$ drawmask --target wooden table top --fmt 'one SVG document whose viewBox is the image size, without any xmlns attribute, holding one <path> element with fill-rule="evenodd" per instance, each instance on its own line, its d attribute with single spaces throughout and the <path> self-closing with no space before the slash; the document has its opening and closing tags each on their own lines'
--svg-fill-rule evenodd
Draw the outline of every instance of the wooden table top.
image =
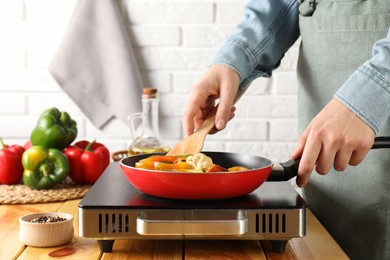
<svg viewBox="0 0 390 260">
<path fill-rule="evenodd" d="M 97 241 L 78 236 L 78 204 L 80 200 L 70 200 L 65 202 L 13 205 L 0 205 L 0 251 L 1 259 L 51 259 L 61 257 L 65 259 L 135 259 L 139 260 L 146 259 L 232 259 L 240 260 L 263 259 L 349 259 L 308 208 L 306 214 L 307 221 L 306 236 L 302 238 L 294 238 L 288 241 L 285 252 L 281 253 L 272 252 L 271 245 L 269 241 L 234 240 L 116 240 L 111 253 L 101 253 Z M 74 222 L 75 237 L 70 243 L 61 246 L 48 248 L 36 248 L 26 246 L 18 240 L 19 224 L 19 217 L 26 214 L 37 212 L 47 212 L 57 211 L 70 213 L 75 217 Z"/>
</svg>

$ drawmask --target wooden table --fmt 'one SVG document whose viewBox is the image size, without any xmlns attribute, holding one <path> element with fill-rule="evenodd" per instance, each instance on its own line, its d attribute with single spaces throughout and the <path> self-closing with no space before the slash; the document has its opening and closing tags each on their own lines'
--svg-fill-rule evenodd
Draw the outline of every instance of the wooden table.
<svg viewBox="0 0 390 260">
<path fill-rule="evenodd" d="M 97 241 L 93 239 L 89 239 L 78 236 L 78 206 L 79 200 L 70 200 L 65 202 L 16 205 L 0 205 L 0 253 L 1 259 L 51 259 L 62 256 L 62 259 L 135 259 L 139 260 L 146 259 L 233 259 L 257 260 L 262 259 L 349 259 L 308 208 L 307 213 L 307 233 L 305 237 L 292 239 L 288 242 L 285 253 L 276 253 L 272 252 L 270 243 L 265 241 L 229 240 L 190 240 L 186 241 L 178 240 L 116 240 L 111 253 L 101 253 Z M 18 220 L 20 216 L 39 211 L 60 211 L 75 215 L 74 227 L 75 233 L 74 239 L 69 244 L 50 248 L 41 248 L 27 247 L 18 240 L 19 224 Z"/>
</svg>

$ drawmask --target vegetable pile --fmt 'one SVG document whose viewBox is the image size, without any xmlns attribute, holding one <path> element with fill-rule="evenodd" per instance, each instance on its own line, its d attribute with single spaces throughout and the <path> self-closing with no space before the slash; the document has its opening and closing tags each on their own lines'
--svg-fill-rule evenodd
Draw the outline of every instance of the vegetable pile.
<svg viewBox="0 0 390 260">
<path fill-rule="evenodd" d="M 201 173 L 208 172 L 220 172 L 239 171 L 248 170 L 248 168 L 241 166 L 236 166 L 228 168 L 225 168 L 219 165 L 213 163 L 211 158 L 202 153 L 198 153 L 193 155 L 165 156 L 161 155 L 154 155 L 141 160 L 135 164 L 135 167 L 144 169 L 153 170 L 169 171 L 186 172 L 190 172 L 192 173 L 197 172 Z"/>
<path fill-rule="evenodd" d="M 19 183 L 22 179 L 24 184 L 34 189 L 48 189 L 65 180 L 68 176 L 77 184 L 81 184 L 85 183 L 92 184 L 98 179 L 108 165 L 110 160 L 109 150 L 102 144 L 95 142 L 97 141 L 90 142 L 83 140 L 71 145 L 76 138 L 78 133 L 76 121 L 72 119 L 67 112 L 62 112 L 53 107 L 46 110 L 41 114 L 37 122 L 36 126 L 31 133 L 30 139 L 23 147 L 15 145 L 9 146 L 4 144 L 1 138 L 0 139 L 0 175 L 0 184 L 14 184 Z"/>
</svg>

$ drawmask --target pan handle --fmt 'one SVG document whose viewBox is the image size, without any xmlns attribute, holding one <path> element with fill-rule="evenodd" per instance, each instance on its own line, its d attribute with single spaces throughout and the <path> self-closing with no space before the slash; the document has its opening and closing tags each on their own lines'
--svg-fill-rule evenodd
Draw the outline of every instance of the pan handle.
<svg viewBox="0 0 390 260">
<path fill-rule="evenodd" d="M 380 136 L 375 138 L 374 143 L 371 149 L 389 148 L 390 148 L 390 136 Z"/>
<path fill-rule="evenodd" d="M 266 181 L 287 181 L 291 179 L 296 176 L 297 176 L 299 164 L 300 162 L 300 158 L 296 159 L 290 159 L 289 161 L 282 163 L 281 162 L 279 167 L 279 165 L 273 166 L 273 168 L 272 172 Z"/>
<path fill-rule="evenodd" d="M 299 164 L 300 162 L 300 158 L 296 159 L 292 159 L 286 162 L 282 163 L 280 163 L 280 166 L 274 166 L 273 169 L 272 173 L 270 175 L 267 179 L 267 181 L 286 181 L 292 179 L 292 178 L 297 176 Z M 375 137 L 374 142 L 374 143 L 371 149 L 373 149 L 390 148 L 390 136 L 382 136 L 378 137 Z"/>
</svg>

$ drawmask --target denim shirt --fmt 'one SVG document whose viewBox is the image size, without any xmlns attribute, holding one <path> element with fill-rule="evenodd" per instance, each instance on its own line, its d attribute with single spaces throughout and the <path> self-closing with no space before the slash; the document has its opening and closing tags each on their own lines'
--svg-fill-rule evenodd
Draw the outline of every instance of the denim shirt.
<svg viewBox="0 0 390 260">
<path fill-rule="evenodd" d="M 297 0 L 251 0 L 244 10 L 245 18 L 237 27 L 212 60 L 212 64 L 224 64 L 235 70 L 240 75 L 240 88 L 247 87 L 251 81 L 258 77 L 270 77 L 273 70 L 277 68 L 286 51 L 290 48 L 299 37 L 299 13 Z M 333 96 L 338 99 L 348 107 L 364 121 L 377 133 L 389 118 L 390 114 L 390 30 L 386 38 L 376 42 L 373 47 L 372 58 L 360 66 L 339 89 Z"/>
</svg>

